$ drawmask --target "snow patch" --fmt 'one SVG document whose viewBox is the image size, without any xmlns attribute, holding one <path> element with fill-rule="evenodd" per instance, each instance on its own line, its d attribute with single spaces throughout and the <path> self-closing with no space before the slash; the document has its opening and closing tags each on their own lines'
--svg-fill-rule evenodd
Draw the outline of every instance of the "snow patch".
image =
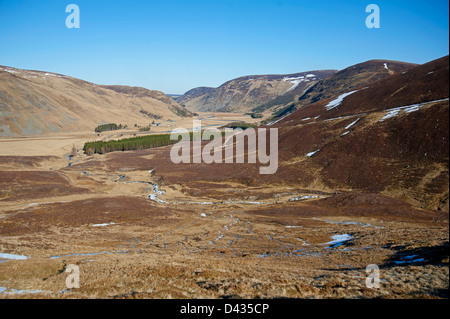
<svg viewBox="0 0 450 319">
<path fill-rule="evenodd" d="M 286 93 L 292 90 L 297 87 L 300 83 L 305 82 L 309 82 L 313 78 L 314 78 L 317 76 L 313 74 L 308 74 L 304 76 L 294 77 L 287 77 L 283 78 L 283 81 L 286 82 L 288 81 L 292 83 L 293 85 L 286 91 L 284 92 Z"/>
<path fill-rule="evenodd" d="M 416 111 L 420 109 L 424 106 L 428 104 L 437 102 L 446 101 L 450 99 L 448 98 L 444 98 L 446 99 L 441 99 L 427 102 L 409 105 L 394 108 L 386 110 L 385 116 L 378 122 L 382 122 L 387 119 L 392 118 L 400 114 L 401 111 L 404 111 L 406 113 L 410 113 Z"/>
<path fill-rule="evenodd" d="M 328 110 L 330 110 L 340 105 L 344 99 L 346 97 L 358 91 L 359 90 L 356 90 L 342 94 L 337 98 L 329 102 L 325 107 Z"/>
<path fill-rule="evenodd" d="M 39 290 L 25 290 L 9 289 L 9 291 L 8 292 L 8 288 L 4 287 L 0 287 L 0 294 L 19 294 L 28 293 L 33 294 L 43 292 Z"/>
<path fill-rule="evenodd" d="M 344 234 L 340 235 L 334 235 L 330 237 L 333 239 L 333 240 L 324 244 L 329 245 L 331 245 L 326 248 L 334 248 L 340 246 L 346 242 L 347 241 L 353 238 L 351 235 L 347 234 Z"/>
<path fill-rule="evenodd" d="M 283 78 L 283 81 L 295 81 L 304 80 L 305 78 L 305 76 L 302 76 L 298 77 L 287 77 Z"/>
<path fill-rule="evenodd" d="M 291 113 L 288 114 L 279 119 L 275 121 L 273 121 L 266 125 L 268 126 L 272 126 L 272 125 L 277 123 L 285 118 L 291 114 Z"/>
<path fill-rule="evenodd" d="M 284 82 L 289 81 L 292 85 L 289 89 L 284 92 L 285 93 L 286 93 L 294 89 L 302 82 L 306 81 L 304 76 L 300 76 L 302 77 L 295 77 L 291 78 L 287 77 L 283 78 L 283 80 Z"/>
<path fill-rule="evenodd" d="M 390 118 L 392 118 L 396 116 L 400 113 L 401 109 L 395 109 L 388 111 L 385 115 L 380 121 L 381 122 L 382 122 Z"/>
<path fill-rule="evenodd" d="M 100 227 L 112 225 L 116 225 L 115 224 L 114 222 L 110 222 L 110 223 L 94 224 L 93 223 L 92 227 Z"/>
<path fill-rule="evenodd" d="M 16 71 L 11 69 L 0 68 L 0 70 L 8 72 L 13 74 L 17 74 L 20 73 Z"/>
<path fill-rule="evenodd" d="M 345 127 L 346 130 L 353 126 L 355 124 L 361 119 L 359 118 L 357 119 Z"/>
<path fill-rule="evenodd" d="M 0 253 L 0 259 L 15 260 L 24 260 L 28 259 L 28 257 L 23 255 L 19 255 L 3 253 Z"/>
<path fill-rule="evenodd" d="M 318 150 L 311 152 L 305 155 L 305 156 L 310 157 L 311 157 L 316 153 L 321 150 L 319 148 Z"/>
<path fill-rule="evenodd" d="M 303 196 L 298 197 L 294 197 L 290 199 L 289 198 L 289 202 L 293 201 L 297 201 L 301 200 L 317 198 L 322 198 L 325 196 L 313 195 L 305 195 Z"/>
<path fill-rule="evenodd" d="M 409 113 L 419 110 L 423 105 L 414 105 L 405 109 L 404 108 L 404 112 Z"/>
<path fill-rule="evenodd" d="M 46 76 L 50 76 L 62 78 L 65 78 L 65 76 L 60 75 L 52 73 L 47 73 L 43 74 Z"/>
</svg>

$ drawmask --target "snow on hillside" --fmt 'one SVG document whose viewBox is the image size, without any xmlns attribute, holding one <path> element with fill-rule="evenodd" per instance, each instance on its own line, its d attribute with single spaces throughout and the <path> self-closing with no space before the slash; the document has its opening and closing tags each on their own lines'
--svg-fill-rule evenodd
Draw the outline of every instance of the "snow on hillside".
<svg viewBox="0 0 450 319">
<path fill-rule="evenodd" d="M 308 82 L 312 80 L 316 80 L 316 75 L 312 74 L 308 74 L 304 76 L 294 77 L 287 77 L 283 78 L 283 81 L 288 81 L 292 83 L 293 85 L 284 93 L 286 93 L 296 88 L 300 83 L 304 82 Z"/>
<path fill-rule="evenodd" d="M 359 117 L 358 119 L 354 121 L 345 127 L 345 129 L 348 129 L 358 122 L 360 119 Z"/>
<path fill-rule="evenodd" d="M 424 106 L 431 103 L 434 103 L 448 100 L 448 98 L 444 98 L 446 99 L 441 99 L 422 103 L 414 104 L 387 109 L 383 118 L 382 118 L 378 121 L 382 122 L 386 120 L 398 116 L 403 110 L 405 113 L 409 113 L 414 112 L 420 109 Z"/>
<path fill-rule="evenodd" d="M 329 102 L 325 107 L 328 110 L 330 110 L 340 105 L 344 99 L 346 97 L 358 91 L 359 90 L 356 90 L 342 94 L 337 98 Z"/>
</svg>

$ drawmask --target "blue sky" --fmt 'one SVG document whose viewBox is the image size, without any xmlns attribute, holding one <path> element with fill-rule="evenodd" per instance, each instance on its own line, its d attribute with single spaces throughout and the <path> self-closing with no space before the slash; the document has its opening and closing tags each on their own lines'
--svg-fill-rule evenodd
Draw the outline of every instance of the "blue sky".
<svg viewBox="0 0 450 319">
<path fill-rule="evenodd" d="M 100 84 L 116 84 L 140 86 L 169 93 L 181 93 L 198 86 L 218 86 L 235 77 L 258 74 L 286 74 L 321 69 L 339 69 L 371 59 L 384 59 L 423 63 L 447 55 L 449 51 L 449 6 L 447 0 L 414 1 L 378 0 L 350 0 L 334 1 L 312 0 L 133 0 L 121 1 L 99 0 L 0 0 L 0 64 L 19 68 L 49 71 L 68 75 Z M 364 23 L 368 15 L 365 11 L 366 6 L 372 3 L 379 5 L 381 28 L 369 30 Z M 66 29 L 66 6 L 73 3 L 80 7 L 80 29 Z"/>
</svg>

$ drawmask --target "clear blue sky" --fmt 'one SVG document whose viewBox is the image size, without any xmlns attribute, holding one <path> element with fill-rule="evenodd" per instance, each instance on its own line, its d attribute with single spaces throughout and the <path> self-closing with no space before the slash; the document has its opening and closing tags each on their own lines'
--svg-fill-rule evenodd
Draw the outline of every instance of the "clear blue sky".
<svg viewBox="0 0 450 319">
<path fill-rule="evenodd" d="M 181 93 L 198 86 L 217 86 L 237 76 L 260 74 L 285 74 L 320 69 L 339 69 L 371 59 L 384 59 L 423 63 L 447 55 L 449 51 L 449 6 L 447 0 L 414 1 L 378 0 L 344 0 L 340 1 L 306 0 L 135 0 L 120 1 L 99 0 L 0 0 L 0 64 L 20 68 L 55 72 L 72 76 L 100 84 L 116 84 L 140 86 L 169 93 Z M 368 29 L 365 24 L 367 4 L 375 3 L 380 7 L 381 29 Z M 80 29 L 66 29 L 66 6 L 73 3 L 80 7 Z"/>
</svg>

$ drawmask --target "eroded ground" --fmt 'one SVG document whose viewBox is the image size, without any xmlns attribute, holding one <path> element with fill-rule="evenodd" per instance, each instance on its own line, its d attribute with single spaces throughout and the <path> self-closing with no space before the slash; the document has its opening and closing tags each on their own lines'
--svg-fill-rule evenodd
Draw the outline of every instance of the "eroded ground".
<svg viewBox="0 0 450 319">
<path fill-rule="evenodd" d="M 248 183 L 244 180 L 223 179 L 225 163 L 220 170 L 199 166 L 174 165 L 169 161 L 169 147 L 144 151 L 113 153 L 89 157 L 80 153 L 74 157 L 48 156 L 34 157 L 0 156 L 0 298 L 275 298 L 282 297 L 305 298 L 448 298 L 449 274 L 448 269 L 448 213 L 418 209 L 402 201 L 378 194 L 329 189 L 320 185 L 307 188 L 279 183 Z M 376 264 L 380 270 L 380 288 L 366 288 L 366 266 Z M 80 270 L 80 289 L 67 289 L 66 280 L 70 273 L 64 272 L 70 264 L 78 265 Z M 238 170 L 256 170 L 257 166 L 242 165 Z"/>
</svg>

